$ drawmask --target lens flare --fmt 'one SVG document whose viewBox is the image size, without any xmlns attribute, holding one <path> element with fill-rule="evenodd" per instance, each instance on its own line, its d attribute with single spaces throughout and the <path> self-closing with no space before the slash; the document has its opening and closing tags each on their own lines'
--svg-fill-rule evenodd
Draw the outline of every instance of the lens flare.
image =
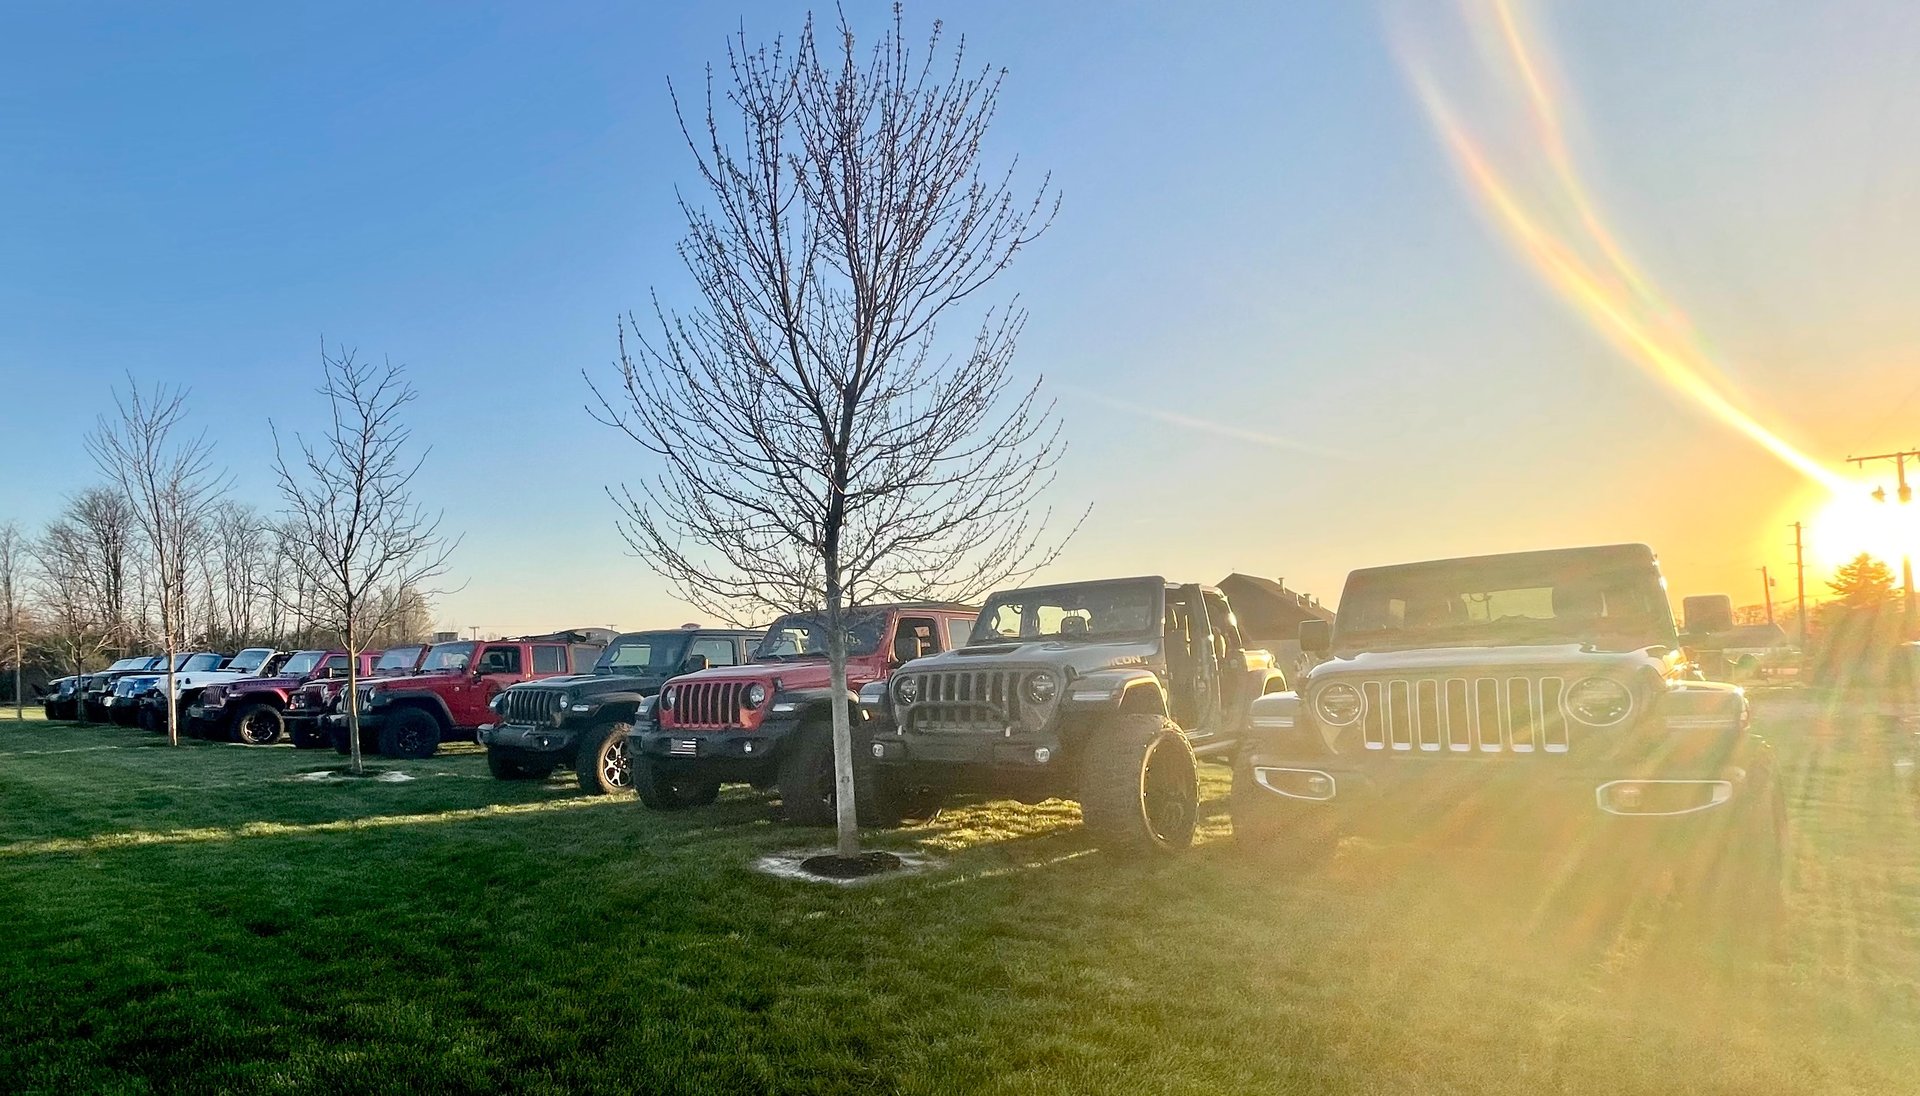
<svg viewBox="0 0 1920 1096">
<path fill-rule="evenodd" d="M 1411 55 L 1402 51 L 1410 79 L 1472 191 L 1547 283 L 1649 375 L 1805 476 L 1838 493 L 1852 484 L 1802 451 L 1743 407 L 1724 371 L 1694 333 L 1683 312 L 1632 263 L 1617 234 L 1610 229 L 1568 154 L 1562 121 L 1566 111 L 1553 98 L 1542 75 L 1541 52 L 1529 43 L 1508 0 L 1492 0 L 1466 10 L 1489 21 L 1524 92 L 1525 112 L 1531 121 L 1532 154 L 1542 161 L 1585 241 L 1584 249 L 1527 202 L 1458 119 L 1450 101 Z M 1582 251 L 1597 252 L 1599 262 L 1589 261 Z"/>
</svg>

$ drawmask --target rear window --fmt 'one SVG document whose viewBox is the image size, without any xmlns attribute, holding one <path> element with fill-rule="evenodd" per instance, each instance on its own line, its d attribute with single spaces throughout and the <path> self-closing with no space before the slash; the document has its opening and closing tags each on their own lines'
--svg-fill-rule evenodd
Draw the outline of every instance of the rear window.
<svg viewBox="0 0 1920 1096">
<path fill-rule="evenodd" d="M 533 649 L 533 672 L 537 674 L 559 674 L 565 671 L 565 647 L 553 645 L 536 645 Z"/>
</svg>

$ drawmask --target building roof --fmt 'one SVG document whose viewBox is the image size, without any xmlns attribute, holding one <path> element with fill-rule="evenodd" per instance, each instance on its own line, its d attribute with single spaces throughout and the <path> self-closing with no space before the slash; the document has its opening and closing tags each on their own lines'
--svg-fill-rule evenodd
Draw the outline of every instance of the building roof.
<svg viewBox="0 0 1920 1096">
<path fill-rule="evenodd" d="M 1219 587 L 1227 596 L 1244 635 L 1264 639 L 1294 639 L 1297 635 L 1300 622 L 1311 619 L 1333 621 L 1334 613 L 1311 596 L 1290 590 L 1279 580 L 1235 573 L 1220 581 Z"/>
</svg>

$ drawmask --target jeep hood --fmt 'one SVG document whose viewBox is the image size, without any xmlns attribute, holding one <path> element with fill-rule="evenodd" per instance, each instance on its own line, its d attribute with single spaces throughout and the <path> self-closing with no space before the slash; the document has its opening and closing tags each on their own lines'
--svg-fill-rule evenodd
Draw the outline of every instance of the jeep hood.
<svg viewBox="0 0 1920 1096">
<path fill-rule="evenodd" d="M 667 679 L 667 675 L 605 674 L 586 673 L 544 678 L 517 684 L 511 689 L 568 689 L 583 697 L 612 692 L 657 692 Z"/>
<path fill-rule="evenodd" d="M 1320 681 L 1332 676 L 1373 676 L 1458 673 L 1484 671 L 1560 670 L 1581 675 L 1658 668 L 1663 662 L 1655 647 L 1632 651 L 1603 651 L 1577 643 L 1546 645 L 1486 647 L 1442 647 L 1371 652 L 1321 662 L 1309 671 L 1309 680 Z"/>
<path fill-rule="evenodd" d="M 736 666 L 715 667 L 689 674 L 676 676 L 670 679 L 675 684 L 701 682 L 753 681 L 770 682 L 777 678 L 783 689 L 802 689 L 825 688 L 831 685 L 831 667 L 826 658 L 801 658 L 781 661 L 775 660 L 748 663 Z M 855 687 L 871 678 L 861 670 L 862 663 L 850 662 L 848 668 L 849 682 Z"/>
<path fill-rule="evenodd" d="M 1001 666 L 1043 666 L 1073 670 L 1074 675 L 1084 675 L 1108 669 L 1124 669 L 1149 666 L 1159 651 L 1156 644 L 1144 642 L 1108 643 L 1069 642 L 1057 640 L 1036 640 L 972 646 L 915 660 L 903 668 L 906 672 L 925 672 L 991 670 Z"/>
</svg>

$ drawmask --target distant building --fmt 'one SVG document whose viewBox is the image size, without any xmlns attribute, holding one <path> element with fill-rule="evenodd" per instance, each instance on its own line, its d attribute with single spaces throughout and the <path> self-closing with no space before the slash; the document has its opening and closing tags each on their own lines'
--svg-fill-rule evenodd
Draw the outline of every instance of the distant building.
<svg viewBox="0 0 1920 1096">
<path fill-rule="evenodd" d="M 1217 583 L 1230 601 L 1244 639 L 1250 648 L 1263 648 L 1275 654 L 1277 665 L 1292 677 L 1310 664 L 1298 645 L 1299 625 L 1305 620 L 1316 619 L 1331 622 L 1336 614 L 1312 596 L 1287 589 L 1283 580 L 1234 573 Z"/>
</svg>

